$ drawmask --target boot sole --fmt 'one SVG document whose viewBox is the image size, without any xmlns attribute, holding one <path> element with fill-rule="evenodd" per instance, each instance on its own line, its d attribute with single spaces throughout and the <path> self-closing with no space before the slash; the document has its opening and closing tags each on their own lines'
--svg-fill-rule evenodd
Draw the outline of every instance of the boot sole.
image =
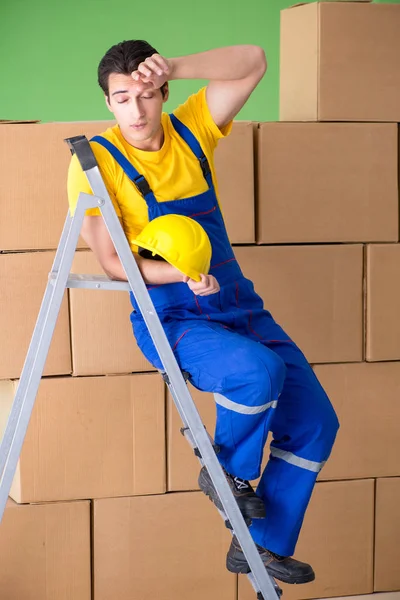
<svg viewBox="0 0 400 600">
<path fill-rule="evenodd" d="M 203 492 L 214 504 L 219 510 L 224 511 L 223 507 L 218 495 L 212 483 L 208 478 L 202 470 L 200 473 L 198 481 L 200 488 Z M 253 519 L 262 519 L 266 517 L 265 508 L 260 498 L 260 504 L 259 508 L 255 507 L 251 509 L 243 510 L 241 509 L 242 516 L 246 519 L 252 520 Z"/>
<path fill-rule="evenodd" d="M 270 576 L 284 583 L 293 584 L 301 584 L 308 583 L 315 580 L 315 574 L 312 574 L 295 577 L 285 577 L 278 573 L 273 569 L 272 569 L 267 566 L 265 568 Z M 247 574 L 251 572 L 248 563 L 244 561 L 235 560 L 227 556 L 226 566 L 229 571 L 236 574 Z"/>
</svg>

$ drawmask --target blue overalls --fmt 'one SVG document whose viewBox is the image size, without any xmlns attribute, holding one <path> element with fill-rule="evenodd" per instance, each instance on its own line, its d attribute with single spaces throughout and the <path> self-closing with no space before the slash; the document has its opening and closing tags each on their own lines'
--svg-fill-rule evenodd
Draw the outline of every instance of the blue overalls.
<svg viewBox="0 0 400 600">
<path fill-rule="evenodd" d="M 149 220 L 171 213 L 186 215 L 198 221 L 208 233 L 212 246 L 211 274 L 219 281 L 220 291 L 210 296 L 196 296 L 184 282 L 147 287 L 180 368 L 190 373 L 190 381 L 199 390 L 215 393 L 217 416 L 215 442 L 220 446 L 219 461 L 231 475 L 250 480 L 260 476 L 263 452 L 269 430 L 273 433 L 270 458 L 257 488 L 257 493 L 265 502 L 267 518 L 253 521 L 250 531 L 255 542 L 261 546 L 281 555 L 293 555 L 303 519 L 318 473 L 329 456 L 339 425 L 331 403 L 301 351 L 263 307 L 263 301 L 255 292 L 252 282 L 244 277 L 231 247 L 217 199 L 208 162 L 197 140 L 188 128 L 174 116 L 170 114 L 171 123 L 197 158 L 209 188 L 203 193 L 180 200 L 158 202 L 145 179 L 116 147 L 98 135 L 92 139 L 107 148 L 126 174 L 138 188 L 147 203 Z M 135 310 L 131 315 L 133 330 L 139 346 L 146 357 L 158 370 L 163 368 L 132 293 L 130 299 Z"/>
</svg>

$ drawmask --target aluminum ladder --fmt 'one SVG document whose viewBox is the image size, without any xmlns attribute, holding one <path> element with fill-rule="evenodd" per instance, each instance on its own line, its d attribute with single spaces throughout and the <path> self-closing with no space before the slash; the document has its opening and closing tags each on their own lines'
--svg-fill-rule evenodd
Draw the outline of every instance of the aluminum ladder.
<svg viewBox="0 0 400 600">
<path fill-rule="evenodd" d="M 184 426 L 181 431 L 192 447 L 201 464 L 206 467 L 220 499 L 224 510 L 219 511 L 227 526 L 238 539 L 250 568 L 248 576 L 259 600 L 279 600 L 283 592 L 268 573 L 254 543 L 218 460 L 212 438 L 206 431 L 186 383 L 188 373 L 182 373 L 175 358 L 114 208 L 99 170 L 97 162 L 86 136 L 77 136 L 66 140 L 72 154 L 76 154 L 94 194 L 80 193 L 74 216 L 68 211 L 33 333 L 0 448 L 0 522 L 3 515 L 30 419 L 63 297 L 66 288 L 86 288 L 90 289 L 132 291 L 152 338 L 164 368 L 162 375 L 170 391 Z M 92 208 L 99 208 L 129 282 L 112 280 L 104 276 L 82 275 L 71 274 L 70 271 L 86 210 Z"/>
</svg>

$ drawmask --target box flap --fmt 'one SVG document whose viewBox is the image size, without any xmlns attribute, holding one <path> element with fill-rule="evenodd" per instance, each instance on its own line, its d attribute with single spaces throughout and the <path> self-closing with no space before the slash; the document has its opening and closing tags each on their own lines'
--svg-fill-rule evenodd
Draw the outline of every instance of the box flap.
<svg viewBox="0 0 400 600">
<path fill-rule="evenodd" d="M 0 119 L 0 124 L 28 124 L 38 123 L 41 121 L 39 120 L 16 120 Z"/>
<path fill-rule="evenodd" d="M 312 3 L 316 3 L 319 4 L 329 2 L 357 2 L 370 3 L 373 1 L 371 0 L 323 0 L 319 1 L 317 0 L 317 2 L 311 2 Z M 286 10 L 310 4 L 311 3 L 310 2 L 299 2 L 286 8 L 287 9 L 283 9 Z"/>
</svg>

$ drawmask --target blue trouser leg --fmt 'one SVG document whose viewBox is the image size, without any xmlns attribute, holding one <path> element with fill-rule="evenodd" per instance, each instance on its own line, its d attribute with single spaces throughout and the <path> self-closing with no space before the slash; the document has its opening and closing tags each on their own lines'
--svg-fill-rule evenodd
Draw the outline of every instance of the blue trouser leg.
<svg viewBox="0 0 400 600">
<path fill-rule="evenodd" d="M 304 356 L 294 344 L 286 343 L 273 343 L 274 351 L 284 360 L 286 367 L 286 378 L 270 428 L 273 434 L 270 459 L 263 473 L 256 493 L 265 500 L 267 519 L 254 521 L 251 527 L 252 537 L 258 544 L 279 554 L 291 556 L 294 552 L 298 537 L 318 473 L 329 456 L 335 439 L 339 424 L 331 403 Z"/>
<path fill-rule="evenodd" d="M 292 555 L 321 463 L 328 458 L 337 432 L 338 422 L 330 402 L 300 350 L 292 342 L 268 343 L 268 335 L 272 340 L 281 334 L 281 330 L 271 331 L 274 322 L 270 319 L 254 319 L 257 329 L 266 338 L 261 343 L 243 328 L 241 333 L 230 331 L 217 323 L 198 320 L 168 323 L 164 327 L 180 367 L 190 373 L 192 383 L 200 390 L 220 394 L 222 398 L 217 397 L 217 420 L 215 440 L 221 447 L 219 461 L 231 474 L 250 480 L 259 477 L 264 448 L 269 430 L 273 431 L 274 439 L 271 449 L 272 455 L 260 481 L 257 491 L 266 504 L 267 518 L 254 521 L 250 530 L 256 543 L 279 554 Z M 157 368 L 161 368 L 150 337 L 142 334 L 138 340 L 144 354 Z M 263 331 L 264 320 L 269 331 Z"/>
</svg>

